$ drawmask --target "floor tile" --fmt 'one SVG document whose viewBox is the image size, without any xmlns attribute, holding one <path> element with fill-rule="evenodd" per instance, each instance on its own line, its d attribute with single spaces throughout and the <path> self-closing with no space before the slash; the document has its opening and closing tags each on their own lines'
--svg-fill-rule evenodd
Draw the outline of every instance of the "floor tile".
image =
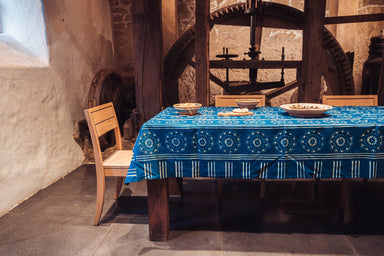
<svg viewBox="0 0 384 256">
<path fill-rule="evenodd" d="M 357 255 L 355 251 L 346 238 L 342 235 L 316 234 L 290 233 L 285 234 L 283 233 L 223 233 L 223 243 L 224 245 L 223 249 L 227 254 L 225 255 L 231 255 L 231 252 L 251 252 L 280 254 L 285 255 L 285 253 L 308 255 L 316 254 L 321 255 Z"/>
<path fill-rule="evenodd" d="M 279 182 L 271 181 L 267 182 L 265 200 L 260 200 L 260 181 L 222 180 L 223 190 L 219 194 L 217 181 L 210 179 L 183 179 L 184 196 L 171 196 L 169 200 L 171 233 L 168 242 L 152 242 L 148 240 L 147 194 L 145 181 L 124 185 L 118 201 L 113 199 L 115 179 L 107 178 L 105 202 L 100 225 L 93 227 L 96 199 L 96 182 L 94 165 L 84 165 L 35 195 L 0 218 L 0 255 L 161 255 L 222 255 L 241 256 L 245 255 L 282 256 L 294 255 L 309 256 L 384 255 L 384 223 L 383 219 L 384 207 L 381 203 L 384 198 L 384 185 L 380 182 L 356 183 L 351 197 L 354 207 L 354 221 L 352 226 L 344 226 L 336 222 L 339 212 L 338 201 L 340 190 L 340 181 L 320 181 L 319 186 L 319 197 L 315 199 L 309 196 L 313 188 L 312 183 Z"/>
<path fill-rule="evenodd" d="M 222 255 L 222 232 L 190 231 L 172 231 L 168 242 L 152 242 L 148 240 L 148 225 L 135 225 L 129 224 L 119 225 L 113 224 L 103 241 L 94 252 L 92 256 L 105 255 L 146 255 L 150 256 L 175 255 L 210 255 L 215 256 Z"/>
<path fill-rule="evenodd" d="M 347 239 L 354 248 L 359 255 L 370 256 L 375 256 L 384 255 L 384 236 L 382 235 L 366 235 L 362 234 L 364 235 L 346 235 Z"/>
<path fill-rule="evenodd" d="M 16 237 L 6 243 L 1 244 L 0 249 L 0 255 L 5 255 L 9 256 L 16 255 L 56 255 L 54 256 L 63 255 L 89 255 L 98 245 L 102 240 L 106 231 L 107 227 L 79 226 L 57 225 L 55 226 L 45 227 L 43 226 L 39 227 L 34 230 L 29 230 L 30 233 L 26 236 Z"/>
</svg>

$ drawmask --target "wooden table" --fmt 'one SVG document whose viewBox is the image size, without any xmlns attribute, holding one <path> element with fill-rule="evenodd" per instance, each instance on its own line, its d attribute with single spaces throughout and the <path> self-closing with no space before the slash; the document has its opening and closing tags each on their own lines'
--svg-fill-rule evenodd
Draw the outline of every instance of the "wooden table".
<svg viewBox="0 0 384 256">
<path fill-rule="evenodd" d="M 306 118 L 292 117 L 279 107 L 264 107 L 253 110 L 253 115 L 237 117 L 220 117 L 217 112 L 230 110 L 233 108 L 224 108 L 204 107 L 199 110 L 199 114 L 195 116 L 181 116 L 172 108 L 167 108 L 143 125 L 135 144 L 132 163 L 127 175 L 126 183 L 148 179 L 148 206 L 150 241 L 167 241 L 169 233 L 168 178 L 197 177 L 241 179 L 318 179 L 365 178 L 372 179 L 384 176 L 384 107 L 335 107 L 322 116 L 315 118 Z"/>
</svg>

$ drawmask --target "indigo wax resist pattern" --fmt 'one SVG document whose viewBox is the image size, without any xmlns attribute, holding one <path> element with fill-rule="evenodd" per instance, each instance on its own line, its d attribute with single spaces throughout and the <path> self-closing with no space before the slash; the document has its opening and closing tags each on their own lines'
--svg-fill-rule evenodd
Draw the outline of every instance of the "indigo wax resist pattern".
<svg viewBox="0 0 384 256">
<path fill-rule="evenodd" d="M 265 179 L 316 178 L 371 178 L 384 177 L 384 107 L 335 107 L 327 112 L 324 116 L 316 118 L 302 118 L 289 116 L 284 110 L 278 107 L 263 107 L 252 110 L 253 115 L 224 117 L 218 116 L 218 112 L 230 111 L 234 108 L 202 107 L 196 116 L 181 116 L 171 107 L 164 110 L 144 124 L 141 129 L 134 147 L 134 155 L 126 179 L 126 183 L 149 179 L 158 179 L 172 177 L 202 177 L 248 179 L 261 178 Z"/>
</svg>

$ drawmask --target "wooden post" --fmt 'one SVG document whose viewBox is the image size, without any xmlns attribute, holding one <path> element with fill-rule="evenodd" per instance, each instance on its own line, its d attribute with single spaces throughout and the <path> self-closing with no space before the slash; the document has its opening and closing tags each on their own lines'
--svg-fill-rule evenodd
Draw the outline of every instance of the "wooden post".
<svg viewBox="0 0 384 256">
<path fill-rule="evenodd" d="M 299 102 L 320 102 L 321 82 L 322 71 L 321 70 L 321 59 L 323 43 L 323 37 L 325 14 L 325 10 L 326 0 L 305 0 L 304 13 L 303 36 L 303 48 L 302 57 L 303 61 L 302 66 L 302 72 L 299 83 Z"/>
<path fill-rule="evenodd" d="M 195 0 L 195 15 L 196 19 L 195 28 L 196 33 L 195 40 L 195 53 L 196 65 L 195 69 L 196 75 L 196 101 L 206 106 L 210 105 L 209 104 L 210 93 L 209 80 L 209 35 L 210 29 L 209 25 L 210 17 L 210 0 Z"/>
<path fill-rule="evenodd" d="M 161 0 L 142 0 L 138 1 L 132 1 L 132 11 L 133 31 L 135 62 L 135 73 L 136 107 L 139 113 L 139 123 L 140 125 L 161 111 L 162 105 L 161 93 L 162 69 L 162 25 Z"/>
<path fill-rule="evenodd" d="M 167 241 L 168 239 L 170 222 L 169 221 L 169 214 L 168 191 L 168 179 L 157 179 L 155 180 L 147 180 L 147 194 L 148 207 L 149 229 L 149 237 L 150 241 Z"/>
<path fill-rule="evenodd" d="M 383 53 L 381 68 L 379 79 L 378 86 L 378 105 L 380 106 L 384 106 L 384 55 Z"/>
<path fill-rule="evenodd" d="M 255 45 L 256 51 L 260 51 L 261 50 L 261 46 L 262 32 L 262 27 L 256 27 L 255 36 Z M 260 56 L 259 54 L 256 59 L 258 60 Z"/>
</svg>

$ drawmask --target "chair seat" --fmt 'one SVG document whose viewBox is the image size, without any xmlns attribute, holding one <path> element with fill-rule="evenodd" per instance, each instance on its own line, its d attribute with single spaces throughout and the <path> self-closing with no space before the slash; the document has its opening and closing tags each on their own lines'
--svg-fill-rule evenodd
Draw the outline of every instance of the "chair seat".
<svg viewBox="0 0 384 256">
<path fill-rule="evenodd" d="M 131 150 L 117 150 L 103 162 L 103 166 L 106 168 L 126 168 L 128 171 L 128 169 L 130 165 L 133 153 L 133 151 Z"/>
</svg>

